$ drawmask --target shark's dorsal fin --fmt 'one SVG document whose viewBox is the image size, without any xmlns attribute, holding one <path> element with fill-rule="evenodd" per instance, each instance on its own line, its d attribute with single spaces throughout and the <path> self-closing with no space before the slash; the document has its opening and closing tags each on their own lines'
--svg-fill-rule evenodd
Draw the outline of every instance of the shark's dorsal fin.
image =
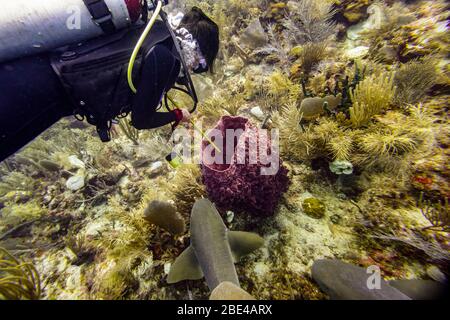
<svg viewBox="0 0 450 320">
<path fill-rule="evenodd" d="M 179 282 L 185 280 L 198 280 L 203 278 L 204 276 L 196 257 L 195 253 L 192 247 L 190 245 L 175 261 L 171 268 L 167 279 L 167 283 L 171 284 Z"/>
<path fill-rule="evenodd" d="M 239 261 L 243 256 L 247 255 L 263 246 L 265 240 L 258 235 L 254 233 L 245 232 L 237 231 L 228 231 L 227 235 L 229 244 L 232 252 L 235 263 Z"/>
</svg>

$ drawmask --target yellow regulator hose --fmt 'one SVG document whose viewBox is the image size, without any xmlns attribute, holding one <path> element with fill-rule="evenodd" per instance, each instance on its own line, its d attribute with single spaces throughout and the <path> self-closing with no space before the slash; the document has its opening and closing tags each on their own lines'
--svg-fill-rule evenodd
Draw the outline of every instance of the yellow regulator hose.
<svg viewBox="0 0 450 320">
<path fill-rule="evenodd" d="M 144 42 L 151 30 L 162 8 L 162 1 L 158 1 L 158 3 L 153 15 L 151 19 L 142 34 L 131 56 L 128 68 L 127 76 L 128 80 L 128 83 L 133 93 L 136 93 L 137 91 L 136 87 L 134 86 L 132 76 L 134 64 L 138 54 Z"/>
</svg>

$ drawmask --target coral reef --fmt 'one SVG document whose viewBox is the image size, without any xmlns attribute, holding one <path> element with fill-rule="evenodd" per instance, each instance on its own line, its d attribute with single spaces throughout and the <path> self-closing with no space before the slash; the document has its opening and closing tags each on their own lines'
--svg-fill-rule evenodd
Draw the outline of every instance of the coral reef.
<svg viewBox="0 0 450 320">
<path fill-rule="evenodd" d="M 447 1 L 298 0 L 286 1 L 189 0 L 170 2 L 166 10 L 182 10 L 198 6 L 220 26 L 221 48 L 212 74 L 192 75 L 200 102 L 192 120 L 202 122 L 203 129 L 233 127 L 244 129 L 229 154 L 233 161 L 231 166 L 181 163 L 177 170 L 165 163 L 165 157 L 175 151 L 171 127 L 136 132 L 125 118 L 113 125 L 112 142 L 103 145 L 96 136 L 95 128 L 69 118 L 63 119 L 16 154 L 0 164 L 0 245 L 11 253 L 0 252 L 0 299 L 207 299 L 211 292 L 203 281 L 167 284 L 168 276 L 175 261 L 190 245 L 190 215 L 196 200 L 208 197 L 217 204 L 230 235 L 239 230 L 260 234 L 266 246 L 243 258 L 235 267 L 242 289 L 256 299 L 327 299 L 326 295 L 312 278 L 311 268 L 316 260 L 331 259 L 364 267 L 377 265 L 386 281 L 402 279 L 448 279 L 449 261 L 448 201 L 450 194 L 449 56 L 448 7 Z M 274 176 L 261 176 L 258 170 L 265 166 L 236 164 L 237 147 L 248 148 L 249 128 L 279 133 L 280 169 Z M 186 94 L 171 89 L 169 99 L 181 108 L 190 106 L 192 102 Z M 268 137 L 262 137 L 259 146 L 274 146 Z M 195 131 L 186 124 L 188 134 L 194 136 Z"/>
</svg>

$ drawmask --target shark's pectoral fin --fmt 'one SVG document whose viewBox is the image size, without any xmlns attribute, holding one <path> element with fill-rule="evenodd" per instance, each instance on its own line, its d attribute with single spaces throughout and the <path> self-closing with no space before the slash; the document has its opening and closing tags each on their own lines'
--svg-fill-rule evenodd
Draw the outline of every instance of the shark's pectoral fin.
<svg viewBox="0 0 450 320">
<path fill-rule="evenodd" d="M 195 253 L 192 247 L 190 245 L 175 261 L 171 268 L 167 279 L 167 283 L 171 284 L 179 282 L 185 280 L 198 280 L 203 278 L 204 276 L 196 257 Z"/>
<path fill-rule="evenodd" d="M 264 239 L 258 235 L 254 233 L 235 231 L 228 231 L 227 235 L 229 243 L 233 256 L 235 263 L 239 261 L 242 257 L 258 249 L 264 245 Z"/>
</svg>

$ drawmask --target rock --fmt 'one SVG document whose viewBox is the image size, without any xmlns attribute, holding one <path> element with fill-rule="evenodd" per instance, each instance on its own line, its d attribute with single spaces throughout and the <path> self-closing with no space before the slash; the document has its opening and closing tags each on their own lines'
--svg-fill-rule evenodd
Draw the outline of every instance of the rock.
<svg viewBox="0 0 450 320">
<path fill-rule="evenodd" d="M 438 267 L 434 266 L 429 266 L 426 271 L 428 276 L 432 279 L 439 282 L 443 283 L 447 283 L 447 278 L 445 275 Z"/>
<path fill-rule="evenodd" d="M 210 300 L 256 300 L 255 298 L 245 291 L 234 284 L 230 282 L 223 282 L 213 290 L 210 296 Z"/>
<path fill-rule="evenodd" d="M 166 168 L 165 164 L 161 161 L 158 161 L 151 164 L 149 169 L 146 170 L 146 174 L 151 178 L 154 178 L 158 176 L 163 173 Z"/>
<path fill-rule="evenodd" d="M 381 60 L 386 63 L 394 63 L 397 59 L 397 53 L 396 49 L 393 46 L 385 45 L 383 47 L 378 50 L 378 54 Z"/>
<path fill-rule="evenodd" d="M 370 288 L 371 278 L 377 275 L 371 273 L 365 268 L 360 267 L 337 260 L 324 259 L 315 261 L 312 267 L 312 278 L 317 282 L 321 289 L 329 295 L 331 299 L 338 300 L 411 300 L 410 298 L 395 288 L 390 286 L 386 281 L 380 278 L 379 284 L 379 288 Z"/>
<path fill-rule="evenodd" d="M 75 168 L 81 169 L 85 169 L 85 165 L 84 162 L 78 159 L 77 156 L 73 155 L 71 156 L 69 156 L 68 159 L 69 163 Z"/>
<path fill-rule="evenodd" d="M 46 160 L 43 160 L 39 161 L 39 166 L 40 166 L 44 169 L 51 172 L 58 172 L 61 170 L 61 166 L 58 164 L 52 161 Z"/>
<path fill-rule="evenodd" d="M 239 57 L 234 57 L 229 60 L 227 65 L 224 67 L 224 71 L 225 76 L 230 77 L 241 72 L 245 65 L 244 61 Z"/>
<path fill-rule="evenodd" d="M 324 204 L 321 200 L 314 198 L 308 198 L 303 201 L 302 206 L 304 212 L 309 216 L 313 218 L 320 219 L 324 217 L 326 208 Z"/>
<path fill-rule="evenodd" d="M 216 87 L 213 82 L 211 78 L 193 74 L 192 77 L 193 82 L 196 89 L 197 94 L 200 101 L 205 100 L 212 96 L 213 96 Z"/>
<path fill-rule="evenodd" d="M 252 108 L 250 112 L 253 116 L 259 120 L 263 120 L 265 119 L 265 115 L 264 113 L 259 106 Z"/>
<path fill-rule="evenodd" d="M 72 191 L 76 191 L 82 189 L 85 185 L 85 180 L 84 176 L 79 175 L 71 177 L 67 180 L 66 185 L 67 188 Z"/>
<path fill-rule="evenodd" d="M 132 162 L 132 166 L 136 169 L 138 168 L 142 168 L 147 166 L 156 159 L 150 159 L 146 158 L 148 159 L 140 159 Z"/>
<path fill-rule="evenodd" d="M 359 46 L 348 50 L 345 52 L 347 57 L 351 59 L 361 58 L 365 56 L 369 53 L 369 50 L 370 48 L 366 46 Z"/>
<path fill-rule="evenodd" d="M 389 281 L 389 284 L 403 293 L 414 300 L 430 300 L 443 299 L 446 293 L 447 293 L 448 287 L 444 284 L 430 280 L 424 280 L 415 279 L 411 280 L 399 280 Z"/>
<path fill-rule="evenodd" d="M 337 160 L 329 164 L 330 171 L 337 175 L 351 175 L 353 172 L 353 165 L 348 161 L 343 161 Z"/>
<path fill-rule="evenodd" d="M 232 222 L 234 219 L 235 215 L 233 211 L 227 211 L 226 214 L 226 220 L 228 223 L 232 223 Z"/>
<path fill-rule="evenodd" d="M 124 175 L 126 176 L 121 177 L 118 182 L 117 185 L 121 188 L 127 188 L 127 187 L 130 182 L 130 177 L 128 175 Z"/>
<path fill-rule="evenodd" d="M 246 47 L 252 50 L 263 46 L 268 43 L 268 39 L 267 35 L 260 22 L 259 19 L 255 19 L 254 21 L 250 23 L 248 27 L 244 30 L 240 38 L 240 43 Z"/>
</svg>

